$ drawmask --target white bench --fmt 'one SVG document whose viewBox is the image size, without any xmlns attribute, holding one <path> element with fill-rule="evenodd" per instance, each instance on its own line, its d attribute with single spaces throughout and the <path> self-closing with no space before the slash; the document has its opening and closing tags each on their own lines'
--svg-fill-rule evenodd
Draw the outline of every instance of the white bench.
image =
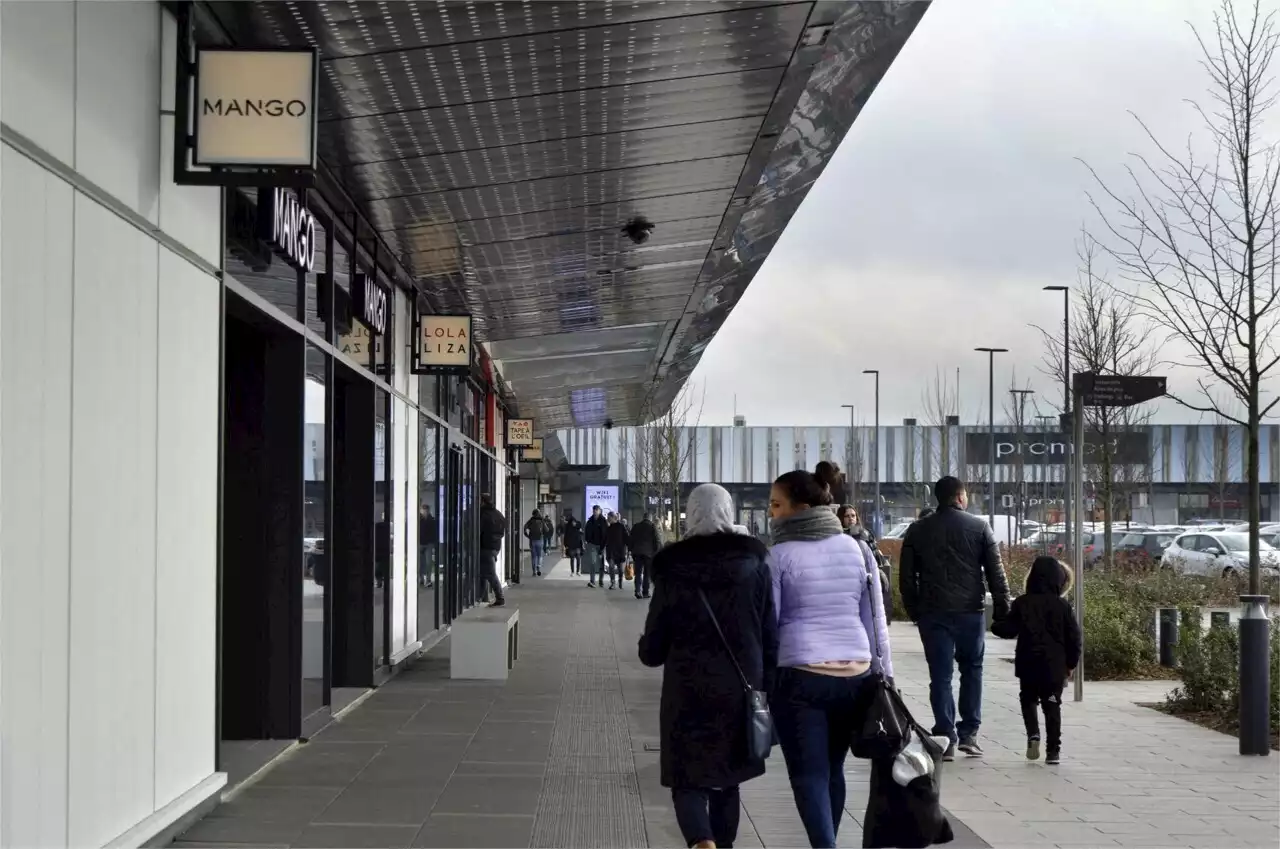
<svg viewBox="0 0 1280 849">
<path fill-rule="evenodd" d="M 450 674 L 452 679 L 479 680 L 506 680 L 519 655 L 519 613 L 517 608 L 499 607 L 468 611 L 452 624 L 450 634 Z"/>
</svg>

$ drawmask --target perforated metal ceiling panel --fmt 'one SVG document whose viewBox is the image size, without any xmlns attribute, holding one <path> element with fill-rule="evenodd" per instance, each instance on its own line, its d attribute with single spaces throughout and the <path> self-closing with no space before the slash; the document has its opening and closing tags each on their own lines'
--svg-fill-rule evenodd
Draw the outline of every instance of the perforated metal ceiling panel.
<svg viewBox="0 0 1280 849">
<path fill-rule="evenodd" d="M 648 419 L 669 405 L 926 8 L 924 0 L 821 0 L 817 2 L 640 2 L 275 2 L 210 4 L 238 43 L 316 45 L 323 55 L 320 154 L 439 310 L 473 312 L 478 332 L 515 391 L 521 414 L 537 417 L 539 429 Z M 655 225 L 648 241 L 635 245 L 621 229 L 639 215 Z"/>
</svg>

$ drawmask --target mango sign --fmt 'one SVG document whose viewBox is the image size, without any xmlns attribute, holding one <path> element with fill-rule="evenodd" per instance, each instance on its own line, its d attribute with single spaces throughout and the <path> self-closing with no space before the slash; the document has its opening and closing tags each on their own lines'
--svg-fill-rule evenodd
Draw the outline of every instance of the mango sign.
<svg viewBox="0 0 1280 849">
<path fill-rule="evenodd" d="M 531 446 L 533 442 L 533 419 L 522 418 L 524 419 L 507 419 L 506 444 L 510 446 Z"/>
<path fill-rule="evenodd" d="M 417 344 L 417 367 L 421 370 L 450 369 L 465 369 L 470 366 L 472 354 L 472 316 L 419 315 Z"/>
</svg>

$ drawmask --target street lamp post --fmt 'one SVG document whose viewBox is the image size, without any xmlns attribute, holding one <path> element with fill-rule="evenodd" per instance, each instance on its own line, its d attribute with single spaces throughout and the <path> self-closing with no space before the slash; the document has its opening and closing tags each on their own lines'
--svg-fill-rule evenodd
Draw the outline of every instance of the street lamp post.
<svg viewBox="0 0 1280 849">
<path fill-rule="evenodd" d="M 859 459 L 853 447 L 856 436 L 855 423 L 855 405 L 843 404 L 842 407 L 849 409 L 850 422 L 847 445 L 848 449 L 847 462 L 845 472 L 846 482 L 858 479 L 851 477 L 855 472 L 852 467 Z M 849 503 L 855 503 L 854 493 L 846 486 L 845 497 Z M 856 472 L 860 477 L 861 471 L 860 467 Z"/>
<path fill-rule="evenodd" d="M 1063 351 L 1063 416 L 1069 415 L 1072 409 L 1071 394 L 1070 327 L 1070 287 L 1063 285 L 1043 286 L 1044 291 L 1059 292 L 1063 293 L 1064 305 L 1063 322 L 1064 328 Z M 1071 461 L 1069 456 L 1064 464 L 1064 535 L 1065 551 L 1071 551 L 1073 527 L 1071 519 L 1072 511 Z M 1065 440 L 1071 452 L 1082 449 L 1071 444 L 1074 427 L 1062 427 Z"/>
<path fill-rule="evenodd" d="M 1016 466 L 1018 477 L 1015 487 L 1015 517 L 1020 523 L 1025 516 L 1025 499 L 1023 495 L 1025 484 L 1025 461 L 1022 454 L 1022 440 L 1024 433 L 1024 423 L 1025 404 L 1027 396 L 1035 394 L 1033 390 L 1027 389 L 1009 389 L 1014 401 L 1014 410 L 1018 444 L 1018 462 Z"/>
<path fill-rule="evenodd" d="M 875 402 L 874 423 L 875 431 L 874 464 L 875 483 L 873 520 L 872 533 L 878 538 L 884 524 L 881 513 L 880 490 L 881 475 L 880 470 L 880 447 L 879 394 L 880 372 L 875 369 L 864 369 L 863 374 L 871 374 L 875 376 Z"/>
<path fill-rule="evenodd" d="M 1049 499 L 1048 476 L 1048 463 L 1042 463 L 1040 469 L 1042 484 L 1041 516 L 1042 532 L 1041 536 L 1043 553 L 1048 555 L 1048 537 L 1043 531 L 1043 526 L 1047 525 L 1047 507 Z M 1051 415 L 1037 415 L 1044 436 L 1048 434 L 1051 426 L 1058 417 Z"/>
<path fill-rule="evenodd" d="M 977 347 L 975 351 L 988 353 L 989 357 L 989 426 L 990 430 L 989 463 L 988 511 L 990 525 L 994 533 L 995 497 L 995 473 L 996 445 L 994 415 L 994 354 L 1008 352 L 1007 348 Z"/>
</svg>

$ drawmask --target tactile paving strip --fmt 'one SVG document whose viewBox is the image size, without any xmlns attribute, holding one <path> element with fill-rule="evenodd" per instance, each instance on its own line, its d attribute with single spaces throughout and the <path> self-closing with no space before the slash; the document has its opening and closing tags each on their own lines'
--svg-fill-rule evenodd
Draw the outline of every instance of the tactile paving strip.
<svg viewBox="0 0 1280 849">
<path fill-rule="evenodd" d="M 574 648 L 566 665 L 562 700 L 553 731 L 549 760 L 530 844 L 535 849 L 562 847 L 631 847 L 648 845 L 618 662 L 608 610 L 579 607 L 572 641 Z"/>
</svg>

